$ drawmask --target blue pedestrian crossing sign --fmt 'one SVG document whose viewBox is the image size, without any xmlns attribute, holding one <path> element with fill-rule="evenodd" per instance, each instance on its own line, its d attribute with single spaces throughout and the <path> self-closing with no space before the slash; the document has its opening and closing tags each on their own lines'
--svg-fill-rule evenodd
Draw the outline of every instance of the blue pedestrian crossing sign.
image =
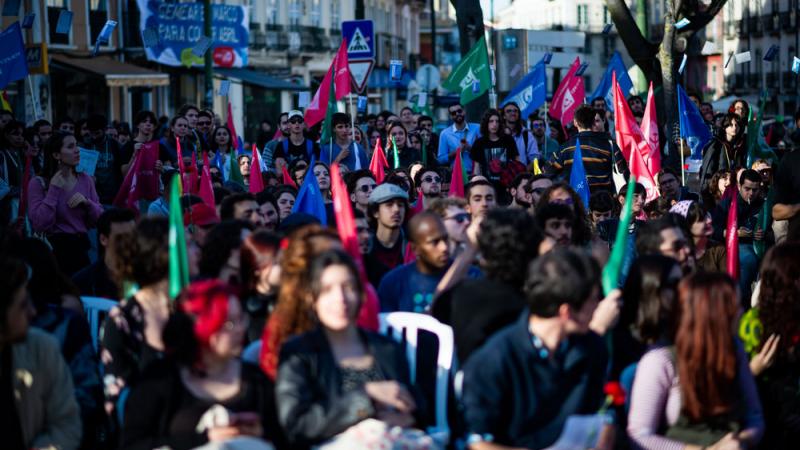
<svg viewBox="0 0 800 450">
<path fill-rule="evenodd" d="M 374 29 L 372 20 L 356 20 L 352 21 L 346 21 L 342 22 L 342 36 L 346 39 L 348 59 L 369 59 L 374 58 L 375 53 L 374 46 Z"/>
</svg>

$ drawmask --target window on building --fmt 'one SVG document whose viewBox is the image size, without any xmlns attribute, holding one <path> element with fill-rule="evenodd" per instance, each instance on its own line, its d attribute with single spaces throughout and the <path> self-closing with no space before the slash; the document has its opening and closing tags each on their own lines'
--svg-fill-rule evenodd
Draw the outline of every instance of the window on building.
<svg viewBox="0 0 800 450">
<path fill-rule="evenodd" d="M 47 0 L 46 5 L 48 17 L 49 30 L 48 31 L 49 43 L 52 44 L 68 45 L 71 43 L 72 29 L 70 29 L 70 33 L 66 35 L 55 33 L 60 12 L 63 10 L 69 10 L 69 0 Z"/>
<path fill-rule="evenodd" d="M 289 0 L 289 4 L 288 17 L 289 25 L 295 27 L 299 26 L 301 21 L 302 15 L 302 6 L 299 0 Z"/>
<path fill-rule="evenodd" d="M 310 18 L 312 27 L 321 27 L 321 9 L 320 0 L 311 0 L 312 3 L 311 8 Z"/>
<path fill-rule="evenodd" d="M 87 45 L 94 46 L 96 40 L 105 24 L 109 19 L 108 4 L 108 0 L 88 0 L 89 29 L 90 33 L 89 35 L 90 41 Z"/>
<path fill-rule="evenodd" d="M 578 27 L 588 26 L 588 5 L 584 4 L 577 4 L 577 23 Z"/>
<path fill-rule="evenodd" d="M 340 14 L 341 6 L 339 0 L 330 0 L 331 10 L 331 29 L 335 30 L 339 30 L 341 27 L 341 18 Z"/>
<path fill-rule="evenodd" d="M 603 8 L 603 24 L 607 24 L 612 22 L 611 21 L 609 14 L 608 7 L 604 5 Z"/>
<path fill-rule="evenodd" d="M 278 23 L 279 7 L 277 0 L 268 0 L 266 11 L 266 23 L 269 25 L 274 25 Z"/>
</svg>

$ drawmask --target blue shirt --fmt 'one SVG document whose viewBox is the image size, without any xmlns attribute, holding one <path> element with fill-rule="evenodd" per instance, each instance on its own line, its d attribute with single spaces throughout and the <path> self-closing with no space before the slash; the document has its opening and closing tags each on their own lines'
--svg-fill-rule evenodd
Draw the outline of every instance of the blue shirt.
<svg viewBox="0 0 800 450">
<path fill-rule="evenodd" d="M 461 146 L 462 138 L 471 146 L 478 137 L 480 137 L 479 124 L 475 123 L 467 123 L 463 130 L 456 130 L 455 124 L 443 130 L 440 135 L 437 157 L 438 162 L 443 165 L 452 165 L 454 160 L 447 158 L 449 154 Z M 468 172 L 472 172 L 472 161 L 468 152 L 462 152 L 462 162 L 464 167 Z"/>
<path fill-rule="evenodd" d="M 358 145 L 355 142 L 351 142 L 348 147 L 350 153 L 347 157 L 340 161 L 340 164 L 345 165 L 352 171 L 359 170 L 356 166 L 356 152 L 357 150 L 361 169 L 368 168 L 370 163 L 362 146 Z M 320 150 L 320 161 L 330 165 L 336 158 L 343 149 L 338 144 L 334 143 L 330 144 L 321 145 Z"/>
<path fill-rule="evenodd" d="M 378 291 L 381 307 L 381 312 L 395 312 L 400 311 L 404 312 L 427 313 L 434 296 L 437 287 L 447 269 L 437 274 L 428 275 L 421 273 L 418 269 L 415 261 L 396 267 L 387 273 L 381 280 Z M 475 267 L 470 267 L 466 277 L 470 279 L 481 276 L 480 270 Z"/>
</svg>

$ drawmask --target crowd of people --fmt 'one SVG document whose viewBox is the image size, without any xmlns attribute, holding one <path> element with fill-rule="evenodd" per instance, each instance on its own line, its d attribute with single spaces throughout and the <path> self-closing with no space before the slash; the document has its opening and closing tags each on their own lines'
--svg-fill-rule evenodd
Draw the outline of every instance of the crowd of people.
<svg viewBox="0 0 800 450">
<path fill-rule="evenodd" d="M 636 180 L 620 184 L 614 173 L 628 179 L 628 167 L 610 132 L 614 118 L 600 98 L 578 108 L 571 124 L 563 124 L 538 111 L 526 119 L 514 102 L 484 112 L 480 123 L 467 122 L 464 104 L 447 106 L 450 122 L 444 127 L 412 109 L 357 116 L 335 113 L 326 125 L 307 126 L 302 111 L 286 111 L 274 123 L 265 120 L 252 144 L 240 141 L 217 113 L 186 104 L 169 118 L 141 110 L 130 125 L 95 115 L 78 121 L 65 117 L 25 125 L 9 111 L 0 111 L 0 407 L 0 433 L 8 449 L 365 448 L 543 449 L 554 445 L 572 416 L 601 414 L 603 427 L 590 433 L 585 449 L 791 449 L 800 437 L 800 154 L 800 112 L 793 129 L 776 122 L 764 133 L 779 159 L 747 162 L 749 106 L 742 99 L 720 114 L 694 97 L 715 138 L 704 148 L 699 187 L 683 185 L 680 170 L 665 165 L 656 175 L 656 199 Z M 414 374 L 401 343 L 378 333 L 379 315 L 393 311 L 429 315 L 452 328 L 456 354 L 448 392 L 448 434 L 430 433 L 435 420 L 435 344 L 422 340 Z M 176 296 L 170 294 L 174 246 L 186 245 L 191 282 Z M 618 285 L 604 288 L 600 280 L 620 235 L 628 239 Z M 81 297 L 102 297 L 116 302 L 97 331 L 87 323 Z M 299 188 L 313 179 L 325 204 L 324 213 L 314 214 L 295 205 Z M 578 140 L 590 193 L 587 204 L 569 182 Z M 185 242 L 175 242 L 168 218 L 174 208 L 183 213 Z M 736 249 L 730 246 L 727 226 L 733 207 L 738 221 Z M 633 115 L 641 119 L 645 103 L 635 95 L 628 99 Z M 89 174 L 80 161 L 88 149 L 99 155 Z M 179 206 L 169 192 L 176 176 L 182 183 Z M 213 192 L 202 193 L 200 175 L 210 177 Z M 634 220 L 624 220 L 627 203 Z"/>
</svg>

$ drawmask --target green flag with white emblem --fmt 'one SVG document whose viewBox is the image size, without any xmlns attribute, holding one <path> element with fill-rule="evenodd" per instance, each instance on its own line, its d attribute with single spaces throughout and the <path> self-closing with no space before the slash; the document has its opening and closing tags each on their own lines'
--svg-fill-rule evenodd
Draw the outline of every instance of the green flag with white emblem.
<svg viewBox="0 0 800 450">
<path fill-rule="evenodd" d="M 453 70 L 448 78 L 441 86 L 449 92 L 460 93 L 460 104 L 465 105 L 479 97 L 491 88 L 491 74 L 485 37 L 481 37 Z"/>
</svg>

